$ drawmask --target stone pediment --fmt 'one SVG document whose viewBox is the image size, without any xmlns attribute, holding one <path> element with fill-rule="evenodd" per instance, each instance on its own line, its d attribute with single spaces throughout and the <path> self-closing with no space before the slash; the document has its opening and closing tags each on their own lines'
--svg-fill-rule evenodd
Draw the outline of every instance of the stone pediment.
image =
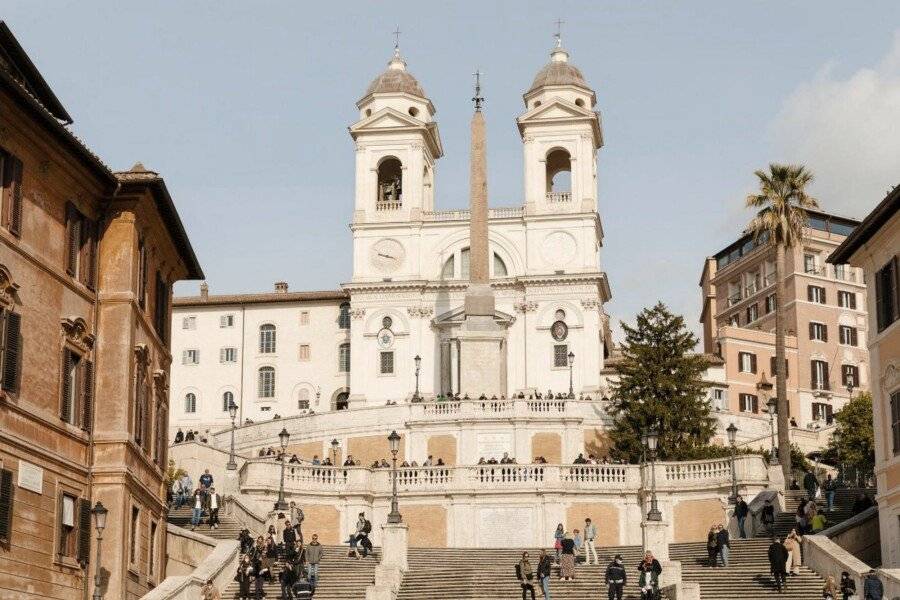
<svg viewBox="0 0 900 600">
<path fill-rule="evenodd" d="M 596 113 L 586 108 L 578 106 L 561 98 L 554 98 L 554 99 L 540 106 L 530 110 L 518 118 L 519 123 L 545 120 L 550 119 L 582 119 L 586 118 L 591 119 L 596 118 Z"/>
<path fill-rule="evenodd" d="M 432 320 L 432 325 L 439 328 L 444 327 L 461 325 L 465 320 L 466 316 L 464 307 L 459 307 L 446 312 L 439 315 Z M 494 321 L 507 327 L 513 324 L 516 318 L 514 316 L 504 312 L 495 310 L 493 315 Z"/>
<path fill-rule="evenodd" d="M 371 133 L 376 134 L 388 131 L 420 131 L 434 158 L 440 158 L 443 154 L 443 150 L 437 123 L 433 122 L 423 122 L 393 108 L 386 107 L 354 124 L 349 128 L 350 136 L 356 141 L 360 135 Z"/>
</svg>

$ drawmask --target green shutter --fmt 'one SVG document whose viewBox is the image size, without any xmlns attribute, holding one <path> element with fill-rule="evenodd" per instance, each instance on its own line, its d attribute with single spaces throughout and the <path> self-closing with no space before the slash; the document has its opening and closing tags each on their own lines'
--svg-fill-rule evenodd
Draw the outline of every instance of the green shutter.
<svg viewBox="0 0 900 600">
<path fill-rule="evenodd" d="M 82 421 L 81 426 L 83 430 L 89 433 L 92 431 L 93 405 L 93 394 L 94 374 L 92 362 L 85 359 L 82 363 L 83 386 L 82 391 Z"/>
<path fill-rule="evenodd" d="M 70 383 L 69 374 L 73 367 L 74 359 L 71 351 L 67 348 L 63 350 L 62 373 L 61 397 L 60 406 L 60 416 L 63 421 L 70 422 L 72 412 Z"/>
<path fill-rule="evenodd" d="M 90 557 L 91 535 L 91 523 L 92 517 L 90 500 L 81 498 L 78 502 L 78 537 L 77 560 L 83 565 L 88 565 Z"/>
</svg>

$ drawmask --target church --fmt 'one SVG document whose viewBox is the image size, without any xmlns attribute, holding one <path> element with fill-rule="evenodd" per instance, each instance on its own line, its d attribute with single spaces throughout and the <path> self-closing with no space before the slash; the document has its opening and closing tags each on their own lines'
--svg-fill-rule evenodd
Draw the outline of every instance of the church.
<svg viewBox="0 0 900 600">
<path fill-rule="evenodd" d="M 523 197 L 520 205 L 488 208 L 488 173 L 480 88 L 476 91 L 471 154 L 471 210 L 435 210 L 435 172 L 443 151 L 435 107 L 397 47 L 384 71 L 371 82 L 357 103 L 360 119 L 348 128 L 355 145 L 355 196 L 350 220 L 353 239 L 353 271 L 338 291 L 290 292 L 286 283 L 278 281 L 272 293 L 214 295 L 203 284 L 200 296 L 175 298 L 173 310 L 173 398 L 170 428 L 212 429 L 230 424 L 227 406 L 236 403 L 240 422 L 301 414 L 452 396 L 502 398 L 522 394 L 605 395 L 604 361 L 612 344 L 604 305 L 610 298 L 610 287 L 600 264 L 603 230 L 597 208 L 597 153 L 604 143 L 595 94 L 558 38 L 548 60 L 523 95 L 523 110 L 516 120 L 522 143 L 524 168 Z"/>
</svg>

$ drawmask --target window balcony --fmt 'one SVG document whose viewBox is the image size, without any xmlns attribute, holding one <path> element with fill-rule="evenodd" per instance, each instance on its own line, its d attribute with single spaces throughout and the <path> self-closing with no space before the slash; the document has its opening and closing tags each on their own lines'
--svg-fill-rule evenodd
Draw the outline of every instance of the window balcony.
<svg viewBox="0 0 900 600">
<path fill-rule="evenodd" d="M 567 203 L 571 201 L 572 197 L 571 192 L 546 192 L 546 199 L 548 203 Z"/>
<path fill-rule="evenodd" d="M 737 293 L 732 295 L 728 297 L 728 306 L 730 307 L 735 305 L 741 301 L 742 297 L 740 293 L 739 292 Z"/>
<path fill-rule="evenodd" d="M 760 289 L 758 283 L 754 282 L 744 288 L 745 297 L 749 297 L 757 293 Z"/>
<path fill-rule="evenodd" d="M 402 208 L 402 201 L 377 201 L 376 204 L 376 211 L 382 212 L 383 211 L 391 211 L 398 210 Z"/>
</svg>

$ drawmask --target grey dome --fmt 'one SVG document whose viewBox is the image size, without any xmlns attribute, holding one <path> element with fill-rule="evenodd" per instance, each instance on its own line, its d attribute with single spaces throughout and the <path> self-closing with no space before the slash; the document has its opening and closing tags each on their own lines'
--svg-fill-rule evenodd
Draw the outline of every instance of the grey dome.
<svg viewBox="0 0 900 600">
<path fill-rule="evenodd" d="M 567 85 L 577 86 L 589 91 L 591 90 L 579 69 L 568 62 L 568 53 L 561 48 L 555 48 L 551 55 L 551 61 L 542 68 L 536 75 L 530 88 L 526 93 L 527 94 L 541 87 Z"/>
<path fill-rule="evenodd" d="M 414 76 L 406 70 L 406 63 L 400 56 L 397 50 L 389 64 L 388 69 L 376 77 L 370 84 L 366 90 L 364 97 L 375 93 L 406 93 L 423 98 L 427 98 L 424 90 Z"/>
</svg>

